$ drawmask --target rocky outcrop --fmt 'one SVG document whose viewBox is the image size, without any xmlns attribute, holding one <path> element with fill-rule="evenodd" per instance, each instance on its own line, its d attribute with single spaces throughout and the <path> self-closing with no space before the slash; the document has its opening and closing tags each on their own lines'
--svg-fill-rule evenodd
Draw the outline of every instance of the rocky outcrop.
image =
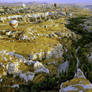
<svg viewBox="0 0 92 92">
<path fill-rule="evenodd" d="M 54 60 L 54 63 L 57 65 L 59 64 L 59 62 L 62 62 L 62 54 L 63 54 L 63 49 L 62 49 L 62 45 L 60 43 L 58 43 L 58 41 L 52 40 L 48 38 L 43 38 L 42 40 L 40 39 L 41 40 L 39 44 L 37 39 L 37 41 L 36 40 L 34 42 L 37 45 L 34 45 L 33 43 L 28 43 L 29 42 L 25 43 L 25 42 L 23 42 L 20 44 L 20 42 L 18 42 L 16 43 L 16 42 L 13 43 L 13 42 L 8 42 L 8 41 L 6 41 L 3 43 L 3 41 L 1 41 L 2 45 L 0 45 L 0 50 L 2 50 L 2 51 L 0 51 L 0 65 L 1 65 L 1 69 L 3 68 L 4 69 L 4 71 L 2 70 L 2 72 L 3 72 L 1 76 L 4 74 L 5 71 L 6 71 L 6 73 L 8 73 L 8 74 L 16 74 L 16 75 L 19 74 L 20 72 L 22 72 L 26 70 L 27 71 L 30 70 L 30 68 L 33 68 L 29 66 L 34 65 L 34 69 L 35 71 L 33 72 L 38 73 L 38 72 L 46 72 L 46 73 L 49 73 L 49 70 L 45 68 L 43 64 L 46 64 L 47 63 L 47 64 L 53 63 L 53 60 Z M 44 62 L 42 62 L 43 61 L 43 59 L 46 60 L 47 62 L 44 61 Z M 14 48 L 9 47 L 12 45 L 12 47 L 13 47 L 14 44 Z M 27 51 L 27 49 L 29 47 L 29 50 Z M 24 51 L 24 55 L 22 55 Z M 52 45 L 52 42 L 53 42 L 53 45 Z M 33 47 L 32 47 L 32 44 L 33 44 Z M 6 48 L 6 45 L 7 45 L 7 48 Z M 34 47 L 34 46 L 37 46 L 37 47 Z M 17 54 L 17 53 L 20 53 L 20 54 Z M 47 43 L 46 41 L 48 41 Z M 48 46 L 50 46 L 49 48 Z M 23 49 L 21 47 L 23 47 Z M 38 62 L 40 60 L 40 62 Z M 40 66 L 42 66 L 41 68 Z M 32 71 L 33 69 L 31 69 Z M 42 41 L 42 43 L 41 42 Z M 50 42 L 50 41 L 52 41 Z M 28 43 L 28 45 L 27 44 Z M 41 46 L 41 45 L 43 45 Z M 43 46 L 45 46 L 43 47 Z M 48 49 L 46 50 L 46 49 Z M 25 57 L 27 57 L 25 58 Z M 52 58 L 54 58 L 52 59 Z M 42 64 L 42 63 L 44 63 Z M 22 68 L 22 67 L 24 67 Z M 27 46 L 26 45 L 27 45 Z M 4 47 L 5 46 L 5 47 Z M 61 58 L 61 59 L 60 58 Z M 38 61 L 37 60 L 38 60 Z M 38 63 L 37 62 L 38 62 Z M 40 63 L 41 62 L 41 63 Z M 46 65 L 45 65 L 46 66 Z M 29 69 L 28 68 L 29 68 Z"/>
<path fill-rule="evenodd" d="M 60 87 L 60 91 L 58 92 L 91 92 L 92 90 L 92 85 L 85 77 L 83 73 L 80 69 L 77 69 L 77 72 L 72 80 L 62 83 Z"/>
</svg>

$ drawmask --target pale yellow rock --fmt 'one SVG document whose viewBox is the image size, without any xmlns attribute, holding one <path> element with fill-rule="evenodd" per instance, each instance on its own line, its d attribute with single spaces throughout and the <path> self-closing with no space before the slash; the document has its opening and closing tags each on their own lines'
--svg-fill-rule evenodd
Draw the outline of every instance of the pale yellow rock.
<svg viewBox="0 0 92 92">
<path fill-rule="evenodd" d="M 65 82 L 61 84 L 61 87 L 60 92 L 91 92 L 92 90 L 92 85 L 89 81 L 89 80 L 86 79 L 83 73 L 79 68 L 77 72 L 75 75 L 76 75 L 72 80 L 68 81 Z"/>
</svg>

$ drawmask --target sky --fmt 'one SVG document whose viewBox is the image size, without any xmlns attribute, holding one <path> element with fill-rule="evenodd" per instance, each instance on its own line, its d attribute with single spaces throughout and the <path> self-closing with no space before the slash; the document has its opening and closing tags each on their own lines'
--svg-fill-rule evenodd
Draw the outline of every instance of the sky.
<svg viewBox="0 0 92 92">
<path fill-rule="evenodd" d="M 61 3 L 70 3 L 68 4 L 75 3 L 80 3 L 78 4 L 82 3 L 87 4 L 92 4 L 92 0 L 0 0 L 0 2 L 10 2 L 8 3 L 17 2 L 29 2 L 34 1 L 41 2 L 45 2 L 54 3 L 52 2 Z"/>
</svg>

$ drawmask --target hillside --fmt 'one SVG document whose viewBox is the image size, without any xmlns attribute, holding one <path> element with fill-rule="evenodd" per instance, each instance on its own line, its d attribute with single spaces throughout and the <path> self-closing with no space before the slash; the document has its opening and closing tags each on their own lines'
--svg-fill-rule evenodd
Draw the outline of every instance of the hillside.
<svg viewBox="0 0 92 92">
<path fill-rule="evenodd" d="M 35 6 L 33 5 L 32 7 L 28 6 L 27 5 L 25 9 L 19 8 L 17 11 L 17 5 L 16 7 L 12 7 L 12 13 L 10 8 L 4 8 L 4 13 L 0 12 L 0 66 L 0 92 L 91 92 L 92 90 L 92 41 L 92 20 L 92 15 L 91 15 L 89 10 L 86 10 L 82 8 L 71 6 L 67 6 L 69 9 L 67 13 L 66 13 L 64 5 L 63 7 L 59 6 L 56 7 L 48 5 L 42 9 L 42 6 L 37 5 L 39 6 Z M 18 27 L 15 29 L 8 22 L 12 20 L 17 20 L 18 22 Z M 28 12 L 28 10 L 33 12 Z M 36 11 L 34 10 L 37 9 Z"/>
</svg>

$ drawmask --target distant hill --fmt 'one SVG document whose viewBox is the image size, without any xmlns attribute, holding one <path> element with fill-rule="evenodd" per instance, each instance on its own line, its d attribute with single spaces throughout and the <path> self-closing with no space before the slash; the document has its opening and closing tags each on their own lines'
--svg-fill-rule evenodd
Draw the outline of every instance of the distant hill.
<svg viewBox="0 0 92 92">
<path fill-rule="evenodd" d="M 23 2 L 19 2 L 13 3 L 3 2 L 5 3 L 0 3 L 0 6 L 5 6 L 3 5 L 8 6 L 19 6 L 23 4 Z M 38 2 L 32 1 L 34 2 L 28 2 L 24 4 L 29 5 L 42 4 L 46 4 L 48 3 Z"/>
<path fill-rule="evenodd" d="M 92 9 L 92 5 L 88 5 L 84 6 L 84 8 L 87 8 Z"/>
</svg>

